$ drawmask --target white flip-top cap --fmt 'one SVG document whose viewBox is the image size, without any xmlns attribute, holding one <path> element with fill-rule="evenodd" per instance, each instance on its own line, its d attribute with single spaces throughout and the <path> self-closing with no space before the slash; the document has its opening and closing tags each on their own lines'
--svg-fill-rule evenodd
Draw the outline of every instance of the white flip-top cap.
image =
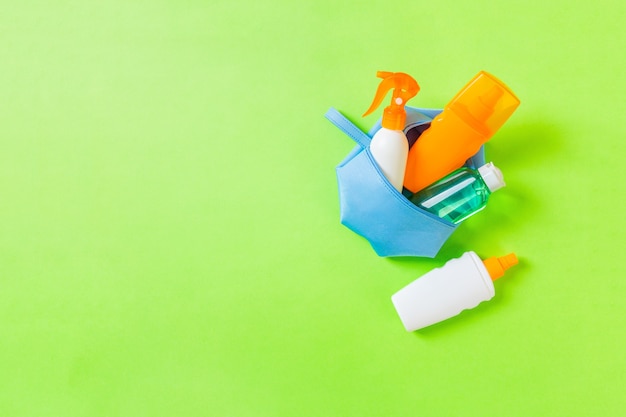
<svg viewBox="0 0 626 417">
<path fill-rule="evenodd" d="M 505 184 L 502 172 L 491 162 L 490 162 L 478 168 L 479 173 L 485 182 L 490 191 L 493 192 L 505 186 Z"/>
</svg>

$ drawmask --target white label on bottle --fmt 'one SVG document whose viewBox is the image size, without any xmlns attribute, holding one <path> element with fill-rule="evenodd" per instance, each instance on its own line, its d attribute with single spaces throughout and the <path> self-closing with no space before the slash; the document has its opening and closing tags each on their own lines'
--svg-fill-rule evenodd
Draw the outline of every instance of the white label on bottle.
<svg viewBox="0 0 626 417">
<path fill-rule="evenodd" d="M 426 208 L 430 208 L 439 203 L 450 196 L 474 182 L 474 178 L 467 178 L 467 179 L 458 184 L 453 187 L 446 189 L 442 192 L 433 196 L 433 197 L 429 198 L 422 202 L 420 204 Z"/>
</svg>

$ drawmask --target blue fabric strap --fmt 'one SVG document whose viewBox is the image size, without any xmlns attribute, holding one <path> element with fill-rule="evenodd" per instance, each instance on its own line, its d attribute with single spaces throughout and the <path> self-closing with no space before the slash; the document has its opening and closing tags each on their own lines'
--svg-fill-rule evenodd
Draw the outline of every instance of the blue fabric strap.
<svg viewBox="0 0 626 417">
<path fill-rule="evenodd" d="M 360 146 L 363 148 L 367 148 L 371 141 L 371 137 L 361 130 L 350 121 L 337 110 L 335 108 L 331 107 L 325 115 L 327 119 L 351 138 Z"/>
</svg>

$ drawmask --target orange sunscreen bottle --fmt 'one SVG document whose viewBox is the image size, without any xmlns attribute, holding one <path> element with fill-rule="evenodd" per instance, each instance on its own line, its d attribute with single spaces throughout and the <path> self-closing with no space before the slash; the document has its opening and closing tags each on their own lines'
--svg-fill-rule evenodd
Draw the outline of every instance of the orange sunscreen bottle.
<svg viewBox="0 0 626 417">
<path fill-rule="evenodd" d="M 384 80 L 379 84 L 373 103 L 363 116 L 370 114 L 380 105 L 389 90 L 393 90 L 391 104 L 384 109 L 382 120 L 382 127 L 374 135 L 369 146 L 371 154 L 384 175 L 397 191 L 401 193 L 405 174 L 405 168 L 409 150 L 408 141 L 403 131 L 406 118 L 405 103 L 417 94 L 419 87 L 416 81 L 407 74 L 398 72 L 394 73 L 390 72 L 378 71 L 376 76 Z"/>
<path fill-rule="evenodd" d="M 432 122 L 430 127 L 417 140 L 409 152 L 403 186 L 415 193 L 462 166 L 471 157 L 494 135 L 520 104 L 519 100 L 509 88 L 499 80 L 485 71 L 481 71 L 462 89 Z"/>
</svg>

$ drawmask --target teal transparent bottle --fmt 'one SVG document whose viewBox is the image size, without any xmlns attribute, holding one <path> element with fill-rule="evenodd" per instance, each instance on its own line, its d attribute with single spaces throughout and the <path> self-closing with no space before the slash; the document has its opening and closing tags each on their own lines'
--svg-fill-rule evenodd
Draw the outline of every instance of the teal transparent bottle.
<svg viewBox="0 0 626 417">
<path fill-rule="evenodd" d="M 490 162 L 475 170 L 465 167 L 459 169 L 411 196 L 410 200 L 419 207 L 453 223 L 457 224 L 461 222 L 484 208 L 491 193 L 505 185 L 501 171 Z"/>
</svg>

